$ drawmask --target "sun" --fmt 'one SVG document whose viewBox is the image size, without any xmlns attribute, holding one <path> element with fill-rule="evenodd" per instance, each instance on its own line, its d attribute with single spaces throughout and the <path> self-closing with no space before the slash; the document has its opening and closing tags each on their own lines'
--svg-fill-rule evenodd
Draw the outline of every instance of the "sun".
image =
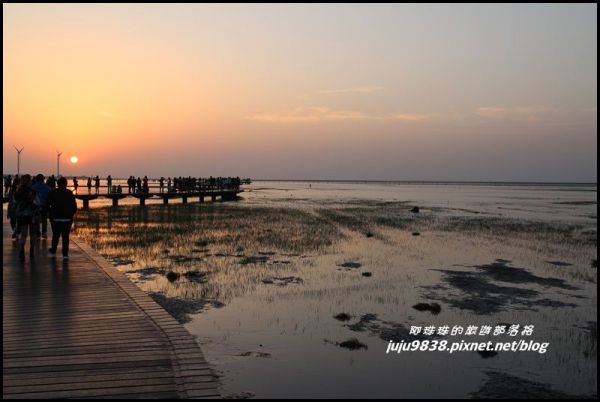
<svg viewBox="0 0 600 402">
<path fill-rule="evenodd" d="M 77 156 L 72 156 L 70 159 L 71 163 L 75 164 L 78 163 L 79 160 Z"/>
</svg>

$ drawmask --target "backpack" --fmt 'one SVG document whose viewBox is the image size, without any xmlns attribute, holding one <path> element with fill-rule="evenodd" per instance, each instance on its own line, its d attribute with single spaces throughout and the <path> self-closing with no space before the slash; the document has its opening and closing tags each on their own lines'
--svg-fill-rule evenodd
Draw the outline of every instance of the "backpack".
<svg viewBox="0 0 600 402">
<path fill-rule="evenodd" d="M 30 218 L 35 219 L 39 215 L 40 207 L 40 199 L 38 193 L 30 189 L 27 189 L 26 193 L 17 194 L 16 198 L 16 218 Z"/>
</svg>

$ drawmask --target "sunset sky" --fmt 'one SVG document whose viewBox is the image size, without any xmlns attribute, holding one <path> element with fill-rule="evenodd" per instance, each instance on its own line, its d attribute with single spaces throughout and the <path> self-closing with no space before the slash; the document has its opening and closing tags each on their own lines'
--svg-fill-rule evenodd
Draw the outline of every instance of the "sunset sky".
<svg viewBox="0 0 600 402">
<path fill-rule="evenodd" d="M 317 179 L 561 181 L 597 181 L 597 5 L 243 5 L 165 4 L 91 5 L 3 4 L 3 172 L 16 173 L 16 153 L 13 146 L 24 147 L 21 171 L 56 173 L 56 150 L 62 151 L 61 174 L 114 176 L 233 175 L 256 178 Z M 76 165 L 68 161 L 74 154 L 80 159 Z"/>
</svg>

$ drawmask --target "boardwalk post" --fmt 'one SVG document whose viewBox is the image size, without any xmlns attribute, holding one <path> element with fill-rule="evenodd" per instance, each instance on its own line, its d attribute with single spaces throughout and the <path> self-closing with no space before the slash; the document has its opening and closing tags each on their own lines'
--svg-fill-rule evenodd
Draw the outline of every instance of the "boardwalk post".
<svg viewBox="0 0 600 402">
<path fill-rule="evenodd" d="M 139 201 L 140 199 L 140 206 L 145 206 L 145 198 L 144 196 L 140 196 Z"/>
<path fill-rule="evenodd" d="M 214 202 L 216 201 L 216 196 L 217 195 L 213 194 L 211 196 L 211 201 Z"/>
<path fill-rule="evenodd" d="M 182 202 L 183 204 L 187 204 L 187 197 L 188 196 L 184 195 L 182 197 Z"/>
<path fill-rule="evenodd" d="M 168 201 L 168 196 L 164 196 L 162 197 L 163 199 L 163 204 L 166 205 L 167 205 L 169 200 Z"/>
<path fill-rule="evenodd" d="M 112 206 L 114 207 L 118 207 L 118 199 L 119 198 L 115 197 L 113 198 L 112 199 Z"/>
<path fill-rule="evenodd" d="M 204 195 L 202 194 L 200 194 L 199 198 L 199 202 L 202 203 L 204 202 Z"/>
<path fill-rule="evenodd" d="M 83 209 L 85 210 L 89 209 L 89 199 L 85 198 L 83 200 Z"/>
</svg>

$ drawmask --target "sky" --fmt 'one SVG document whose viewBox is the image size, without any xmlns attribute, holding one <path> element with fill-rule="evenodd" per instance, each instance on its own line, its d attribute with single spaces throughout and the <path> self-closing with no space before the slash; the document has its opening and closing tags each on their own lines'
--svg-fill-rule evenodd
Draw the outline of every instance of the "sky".
<svg viewBox="0 0 600 402">
<path fill-rule="evenodd" d="M 308 4 L 285 5 L 185 4 L 3 4 L 3 173 L 17 172 L 17 154 L 14 147 L 22 148 L 21 172 L 56 174 L 57 151 L 62 151 L 60 173 L 65 175 L 232 176 L 271 179 L 422 180 L 597 182 L 597 4 L 512 5 Z M 69 162 L 71 155 L 79 158 L 77 165 Z"/>
</svg>

